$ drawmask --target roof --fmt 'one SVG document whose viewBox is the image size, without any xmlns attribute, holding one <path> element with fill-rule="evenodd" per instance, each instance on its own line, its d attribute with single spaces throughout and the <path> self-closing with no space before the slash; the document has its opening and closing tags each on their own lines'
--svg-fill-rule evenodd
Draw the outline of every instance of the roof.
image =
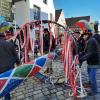
<svg viewBox="0 0 100 100">
<path fill-rule="evenodd" d="M 80 17 L 75 17 L 69 18 L 65 18 L 66 22 L 66 24 L 70 27 L 74 27 L 75 23 L 81 20 L 91 21 L 90 20 L 90 16 L 82 16 Z"/>
<path fill-rule="evenodd" d="M 57 22 L 61 14 L 62 10 L 63 9 L 58 9 L 60 10 L 55 10 L 55 21 Z"/>
</svg>

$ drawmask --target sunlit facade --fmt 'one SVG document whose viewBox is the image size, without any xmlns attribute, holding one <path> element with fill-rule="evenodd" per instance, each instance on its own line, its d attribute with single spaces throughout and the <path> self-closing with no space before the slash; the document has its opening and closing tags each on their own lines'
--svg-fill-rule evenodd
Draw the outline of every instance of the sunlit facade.
<svg viewBox="0 0 100 100">
<path fill-rule="evenodd" d="M 0 16 L 2 16 L 6 17 L 6 20 L 11 21 L 12 19 L 12 15 L 11 4 L 11 0 L 0 0 Z"/>
<path fill-rule="evenodd" d="M 55 10 L 53 0 L 17 0 L 19 1 L 15 0 L 17 2 L 14 2 L 15 8 L 15 16 L 16 22 L 20 25 L 21 25 L 29 21 L 34 20 L 51 20 L 55 21 Z"/>
</svg>

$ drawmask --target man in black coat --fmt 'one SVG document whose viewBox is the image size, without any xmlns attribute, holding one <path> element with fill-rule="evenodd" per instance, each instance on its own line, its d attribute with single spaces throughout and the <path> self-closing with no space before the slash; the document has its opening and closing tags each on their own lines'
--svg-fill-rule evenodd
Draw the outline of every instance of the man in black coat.
<svg viewBox="0 0 100 100">
<path fill-rule="evenodd" d="M 5 40 L 4 41 L 5 37 L 3 33 L 0 33 L 0 74 L 13 68 L 14 68 L 15 62 L 18 66 L 20 63 L 20 62 L 17 54 L 14 46 L 12 42 L 9 42 Z M 10 93 L 9 93 L 5 95 L 5 100 L 11 100 L 10 95 Z"/>
<path fill-rule="evenodd" d="M 47 28 L 44 29 L 43 40 L 43 52 L 48 53 L 49 52 L 50 44 L 50 33 Z M 52 34 L 52 41 L 51 50 L 52 52 L 55 48 L 55 40 Z"/>
<path fill-rule="evenodd" d="M 89 79 L 89 80 L 91 84 L 91 93 L 90 91 L 89 95 L 93 95 L 97 94 L 97 88 L 96 75 L 96 71 L 97 69 L 100 65 L 99 64 L 98 51 L 98 47 L 94 39 L 94 36 L 92 36 L 92 33 L 84 33 L 83 37 L 86 42 L 86 45 L 85 54 L 81 57 L 79 59 L 81 63 L 86 60 L 88 65 L 87 68 Z"/>
</svg>

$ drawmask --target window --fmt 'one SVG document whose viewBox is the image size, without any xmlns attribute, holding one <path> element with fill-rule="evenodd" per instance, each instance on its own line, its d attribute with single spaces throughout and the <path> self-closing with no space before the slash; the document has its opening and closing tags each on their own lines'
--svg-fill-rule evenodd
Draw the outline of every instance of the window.
<svg viewBox="0 0 100 100">
<path fill-rule="evenodd" d="M 43 0 L 43 3 L 47 4 L 47 0 Z"/>
<path fill-rule="evenodd" d="M 40 8 L 38 6 L 34 5 L 34 20 L 40 20 Z"/>
<path fill-rule="evenodd" d="M 50 12 L 50 19 L 52 22 L 52 14 Z"/>
</svg>

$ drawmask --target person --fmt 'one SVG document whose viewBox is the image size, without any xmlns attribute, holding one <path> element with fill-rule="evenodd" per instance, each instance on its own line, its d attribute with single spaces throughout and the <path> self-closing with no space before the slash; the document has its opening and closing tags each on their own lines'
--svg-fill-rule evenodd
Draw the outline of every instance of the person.
<svg viewBox="0 0 100 100">
<path fill-rule="evenodd" d="M 43 51 L 44 53 L 48 53 L 49 52 L 50 44 L 50 33 L 47 28 L 44 29 L 43 40 Z M 52 41 L 51 50 L 52 52 L 55 48 L 55 40 L 53 34 L 52 37 Z"/>
<path fill-rule="evenodd" d="M 96 95 L 97 93 L 97 88 L 96 75 L 97 69 L 96 69 L 99 65 L 100 67 L 98 60 L 99 62 L 98 53 L 97 55 L 98 47 L 96 43 L 93 38 L 95 37 L 93 37 L 91 32 L 85 32 L 83 35 L 83 37 L 86 42 L 86 46 L 84 55 L 79 57 L 79 59 L 80 63 L 81 63 L 86 60 L 88 65 L 87 66 L 87 70 L 89 78 L 89 80 L 91 84 L 91 91 L 87 94 L 90 95 Z"/>
<path fill-rule="evenodd" d="M 72 40 L 74 40 L 73 43 L 74 41 L 73 48 L 73 56 L 74 56 L 79 53 L 78 52 L 79 47 L 78 49 L 79 45 L 80 41 L 79 43 L 78 41 L 80 34 L 80 32 L 79 31 L 75 31 L 75 33 L 74 31 L 72 35 L 74 39 Z"/>
<path fill-rule="evenodd" d="M 100 34 L 96 33 L 94 33 L 93 36 L 97 41 L 100 45 Z"/>
<path fill-rule="evenodd" d="M 16 52 L 14 45 L 12 44 L 13 43 L 5 40 L 5 36 L 4 33 L 0 33 L 0 74 L 4 72 L 14 68 L 15 62 L 18 66 L 20 63 L 20 61 Z M 5 100 L 11 100 L 10 93 L 9 93 L 4 96 Z"/>
<path fill-rule="evenodd" d="M 46 53 L 44 54 L 49 53 L 50 45 L 50 33 L 47 28 L 44 29 L 43 40 L 43 52 Z M 52 61 L 48 61 L 46 64 L 46 69 L 44 73 L 50 73 L 48 72 L 52 73 L 53 72 L 52 65 Z M 52 52 L 55 48 L 55 40 L 52 34 L 52 41 L 51 50 Z"/>
<path fill-rule="evenodd" d="M 73 54 L 74 56 L 80 54 L 82 54 L 84 51 L 85 46 L 85 42 L 83 38 L 83 33 L 82 35 L 79 31 L 75 31 L 72 35 L 73 35 L 74 40 L 73 43 L 74 41 L 73 50 Z"/>
<path fill-rule="evenodd" d="M 6 41 L 7 39 L 8 41 L 11 37 L 12 38 L 13 35 L 12 32 L 11 32 L 8 30 L 7 29 L 4 33 Z"/>
<path fill-rule="evenodd" d="M 34 51 L 34 57 L 38 57 L 38 50 L 39 48 L 38 44 L 38 40 L 35 40 Z"/>
<path fill-rule="evenodd" d="M 20 61 L 22 57 L 21 52 L 21 46 L 17 37 L 16 38 L 12 38 L 14 34 L 13 33 L 11 30 L 8 30 L 4 32 L 5 36 L 5 38 L 8 42 L 9 41 L 13 43 L 18 54 Z"/>
</svg>

